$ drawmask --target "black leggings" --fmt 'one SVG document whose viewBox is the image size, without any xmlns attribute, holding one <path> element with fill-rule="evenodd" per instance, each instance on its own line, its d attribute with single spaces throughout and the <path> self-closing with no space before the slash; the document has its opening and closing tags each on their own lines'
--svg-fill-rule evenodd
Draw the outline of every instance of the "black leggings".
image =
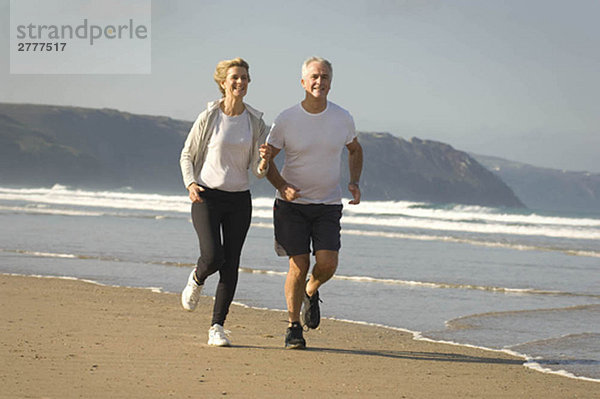
<svg viewBox="0 0 600 399">
<path fill-rule="evenodd" d="M 198 236 L 200 248 L 200 254 L 195 272 L 197 281 L 203 284 L 207 277 L 219 271 L 220 277 L 216 292 L 213 312 L 212 325 L 217 324 L 223 325 L 233 299 L 238 279 L 238 272 L 241 252 L 251 221 L 252 205 L 249 191 L 239 192 L 229 192 L 206 188 L 201 194 L 204 203 L 192 203 L 192 221 Z"/>
</svg>

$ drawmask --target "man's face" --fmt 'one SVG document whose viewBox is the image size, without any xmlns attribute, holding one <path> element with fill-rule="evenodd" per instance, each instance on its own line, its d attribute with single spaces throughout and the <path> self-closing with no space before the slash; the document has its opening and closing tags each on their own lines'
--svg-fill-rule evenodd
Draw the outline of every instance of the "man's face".
<svg viewBox="0 0 600 399">
<path fill-rule="evenodd" d="M 306 92 L 311 96 L 317 99 L 327 98 L 331 83 L 331 73 L 326 64 L 314 61 L 308 65 L 306 74 L 302 77 L 301 83 Z"/>
</svg>

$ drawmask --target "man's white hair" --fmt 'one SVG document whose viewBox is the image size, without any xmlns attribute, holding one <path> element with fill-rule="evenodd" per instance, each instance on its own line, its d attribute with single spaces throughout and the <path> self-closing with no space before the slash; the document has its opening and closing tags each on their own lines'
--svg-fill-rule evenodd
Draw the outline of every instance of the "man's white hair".
<svg viewBox="0 0 600 399">
<path fill-rule="evenodd" d="M 332 78 L 333 72 L 332 66 L 331 62 L 321 57 L 315 56 L 309 57 L 311 58 L 306 59 L 302 65 L 302 77 L 304 78 L 308 72 L 308 67 L 311 63 L 316 62 L 322 63 L 326 65 L 328 67 L 330 74 L 330 79 Z"/>
</svg>

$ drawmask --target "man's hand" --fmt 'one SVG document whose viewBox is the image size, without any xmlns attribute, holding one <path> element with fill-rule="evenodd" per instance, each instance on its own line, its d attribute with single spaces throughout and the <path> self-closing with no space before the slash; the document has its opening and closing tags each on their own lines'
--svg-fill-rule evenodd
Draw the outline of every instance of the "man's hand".
<svg viewBox="0 0 600 399">
<path fill-rule="evenodd" d="M 278 189 L 283 199 L 289 202 L 291 202 L 296 199 L 300 197 L 301 197 L 300 190 L 296 187 L 290 184 L 287 183 L 278 188 Z"/>
<path fill-rule="evenodd" d="M 200 192 L 204 192 L 204 188 L 200 186 L 196 183 L 191 183 L 187 188 L 189 193 L 189 197 L 192 202 L 195 203 L 203 203 L 203 201 L 201 197 L 200 196 Z"/>
<path fill-rule="evenodd" d="M 259 152 L 261 159 L 261 160 L 259 164 L 259 170 L 262 171 L 266 170 L 268 166 L 269 160 L 270 160 L 272 155 L 272 151 L 271 146 L 270 146 L 266 144 L 262 144 L 259 148 Z"/>
<path fill-rule="evenodd" d="M 360 203 L 361 197 L 361 192 L 358 184 L 356 183 L 349 183 L 348 188 L 348 189 L 352 195 L 353 199 L 348 203 L 350 204 L 357 205 Z"/>
</svg>

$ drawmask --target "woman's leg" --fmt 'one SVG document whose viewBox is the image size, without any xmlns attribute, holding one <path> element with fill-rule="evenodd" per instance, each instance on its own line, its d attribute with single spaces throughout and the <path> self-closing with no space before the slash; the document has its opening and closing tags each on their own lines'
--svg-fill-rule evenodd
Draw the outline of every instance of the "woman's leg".
<svg viewBox="0 0 600 399">
<path fill-rule="evenodd" d="M 195 274 L 196 280 L 199 284 L 203 284 L 206 278 L 214 273 L 221 268 L 224 260 L 223 248 L 221 244 L 220 225 L 221 213 L 218 206 L 218 202 L 210 198 L 203 198 L 204 203 L 192 203 L 192 218 L 193 224 L 198 236 L 200 249 L 200 256 L 198 259 Z"/>
<path fill-rule="evenodd" d="M 231 202 L 228 201 L 229 211 L 223 215 L 222 223 L 223 237 L 224 263 L 220 270 L 220 278 L 217 288 L 215 299 L 215 304 L 213 314 L 212 324 L 224 324 L 229 308 L 234 296 L 238 279 L 238 272 L 242 248 L 251 222 L 252 205 L 249 192 L 243 193 L 235 193 Z"/>
</svg>

